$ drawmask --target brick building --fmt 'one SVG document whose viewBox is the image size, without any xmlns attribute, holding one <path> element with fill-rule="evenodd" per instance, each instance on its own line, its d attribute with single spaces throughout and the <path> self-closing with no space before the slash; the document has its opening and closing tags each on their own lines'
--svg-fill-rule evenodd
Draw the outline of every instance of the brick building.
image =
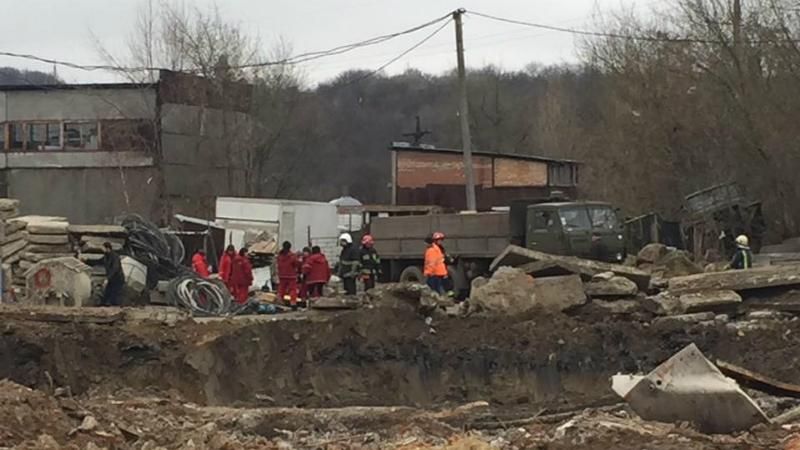
<svg viewBox="0 0 800 450">
<path fill-rule="evenodd" d="M 162 71 L 156 83 L 137 83 L 0 86 L 0 196 L 20 199 L 23 213 L 65 216 L 75 223 L 104 223 L 126 213 L 137 213 L 163 223 L 175 213 L 213 218 L 215 196 L 246 194 L 245 174 L 251 86 L 241 84 L 212 82 L 192 75 Z"/>
<path fill-rule="evenodd" d="M 473 169 L 476 187 L 476 202 L 479 210 L 488 210 L 493 207 L 508 206 L 515 199 L 548 197 L 553 191 L 560 191 L 573 198 L 577 193 L 579 164 L 575 161 L 534 156 L 475 151 L 473 155 Z M 438 148 L 426 145 L 417 147 L 404 143 L 394 143 L 389 147 L 392 154 L 392 193 L 394 205 L 435 205 L 460 211 L 466 208 L 463 156 L 461 150 Z"/>
</svg>

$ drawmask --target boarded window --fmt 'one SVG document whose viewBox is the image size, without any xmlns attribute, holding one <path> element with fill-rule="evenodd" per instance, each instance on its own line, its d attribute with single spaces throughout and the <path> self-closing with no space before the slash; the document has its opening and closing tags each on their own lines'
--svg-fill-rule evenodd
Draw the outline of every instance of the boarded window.
<svg viewBox="0 0 800 450">
<path fill-rule="evenodd" d="M 94 150 L 99 149 L 98 126 L 96 122 L 82 123 L 74 123 L 66 122 L 63 127 L 64 135 L 64 148 L 69 149 Z"/>
<path fill-rule="evenodd" d="M 25 124 L 9 124 L 9 135 L 10 143 L 9 148 L 15 150 L 23 150 L 25 141 Z"/>
<path fill-rule="evenodd" d="M 551 163 L 548 170 L 549 174 L 549 185 L 554 186 L 569 187 L 577 185 L 577 165 L 573 164 L 567 164 Z"/>
<path fill-rule="evenodd" d="M 51 122 L 49 123 L 36 123 L 28 124 L 28 131 L 27 150 L 57 150 L 61 149 L 60 134 L 60 124 L 57 122 Z"/>
</svg>

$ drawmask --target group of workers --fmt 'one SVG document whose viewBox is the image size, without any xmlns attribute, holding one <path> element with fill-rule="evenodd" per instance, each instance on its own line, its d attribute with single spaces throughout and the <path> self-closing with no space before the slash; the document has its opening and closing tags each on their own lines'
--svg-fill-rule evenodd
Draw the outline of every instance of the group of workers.
<svg viewBox="0 0 800 450">
<path fill-rule="evenodd" d="M 288 296 L 292 309 L 296 311 L 298 296 L 306 301 L 310 298 L 317 298 L 322 296 L 324 287 L 330 279 L 331 273 L 330 267 L 327 259 L 319 246 L 306 247 L 299 255 L 292 251 L 292 244 L 286 240 L 278 254 L 276 262 L 279 283 L 277 297 L 284 300 Z"/>
<path fill-rule="evenodd" d="M 228 245 L 219 260 L 219 277 L 228 289 L 236 302 L 242 304 L 247 302 L 249 295 L 249 290 L 254 280 L 252 263 L 247 255 L 247 250 L 244 248 L 240 249 L 238 253 L 233 245 Z M 212 268 L 207 259 L 204 249 L 198 249 L 192 257 L 192 268 L 198 275 L 204 278 L 208 278 L 212 272 Z"/>
</svg>

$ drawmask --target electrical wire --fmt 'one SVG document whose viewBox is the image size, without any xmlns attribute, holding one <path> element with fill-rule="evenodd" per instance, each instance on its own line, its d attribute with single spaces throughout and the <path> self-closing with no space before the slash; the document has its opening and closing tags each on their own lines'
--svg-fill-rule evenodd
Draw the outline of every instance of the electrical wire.
<svg viewBox="0 0 800 450">
<path fill-rule="evenodd" d="M 211 280 L 200 277 L 194 273 L 188 272 L 171 279 L 166 292 L 168 301 L 173 305 L 186 308 L 196 316 L 207 316 L 218 317 L 233 316 L 242 313 L 252 307 L 248 304 L 240 305 L 234 301 L 227 288 L 218 280 Z"/>
<path fill-rule="evenodd" d="M 467 11 L 467 13 L 475 16 L 497 21 L 540 29 L 566 33 L 583 36 L 609 38 L 634 41 L 668 43 L 683 43 L 725 45 L 724 41 L 682 37 L 654 36 L 627 34 L 608 32 L 600 32 L 536 23 L 500 17 L 484 13 L 473 11 Z M 787 40 L 753 41 L 745 41 L 744 43 L 752 45 L 765 44 L 771 44 L 793 42 L 800 42 L 800 39 L 787 39 Z"/>
<path fill-rule="evenodd" d="M 308 52 L 277 60 L 265 61 L 221 67 L 223 69 L 243 69 L 265 67 L 280 65 L 294 65 L 322 58 L 338 55 L 352 51 L 356 49 L 376 45 L 404 35 L 411 34 L 451 18 L 451 12 L 422 24 L 400 31 L 375 37 L 358 42 L 342 45 L 325 50 Z M 41 57 L 36 55 L 5 51 L 0 51 L 0 56 L 23 59 L 85 71 L 107 71 L 131 73 L 136 72 L 149 72 L 163 70 L 172 70 L 164 67 L 137 66 L 133 67 L 125 67 L 110 65 L 85 65 L 63 60 Z M 199 70 L 185 70 L 184 73 L 195 73 Z"/>
<path fill-rule="evenodd" d="M 343 85 L 338 87 L 344 87 L 358 83 L 379 73 L 387 67 L 407 55 L 427 42 L 435 36 L 451 23 L 452 19 L 446 21 L 439 27 L 431 33 L 400 54 L 393 58 L 374 70 Z"/>
</svg>

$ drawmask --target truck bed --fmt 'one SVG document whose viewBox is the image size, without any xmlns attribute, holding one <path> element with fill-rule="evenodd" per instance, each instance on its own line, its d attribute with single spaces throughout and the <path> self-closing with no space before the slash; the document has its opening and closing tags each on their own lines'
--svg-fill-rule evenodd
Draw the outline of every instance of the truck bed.
<svg viewBox="0 0 800 450">
<path fill-rule="evenodd" d="M 433 232 L 439 231 L 444 233 L 446 237 L 444 245 L 448 253 L 455 256 L 477 258 L 493 258 L 505 249 L 509 243 L 509 214 L 505 212 L 488 212 L 471 214 L 439 214 L 415 216 L 376 218 L 372 219 L 370 230 L 375 240 L 375 247 L 382 258 L 409 259 L 421 259 L 426 248 L 424 239 L 431 236 Z"/>
</svg>

